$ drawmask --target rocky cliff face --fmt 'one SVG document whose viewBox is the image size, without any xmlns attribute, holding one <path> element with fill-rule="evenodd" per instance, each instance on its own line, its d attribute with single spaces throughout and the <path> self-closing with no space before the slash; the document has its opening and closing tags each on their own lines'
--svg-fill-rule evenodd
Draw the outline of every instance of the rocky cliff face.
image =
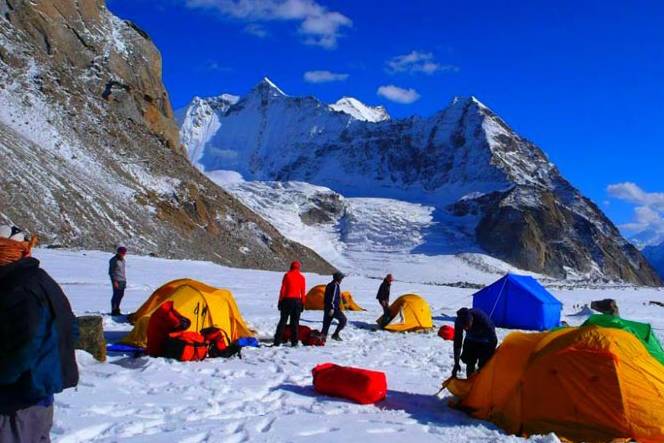
<svg viewBox="0 0 664 443">
<path fill-rule="evenodd" d="M 446 223 L 474 224 L 476 244 L 490 254 L 522 268 L 562 278 L 572 274 L 620 280 L 649 285 L 661 284 L 660 279 L 638 250 L 624 240 L 615 227 L 596 206 L 565 180 L 537 146 L 517 134 L 499 117 L 475 98 L 455 98 L 446 109 L 428 118 L 413 117 L 401 120 L 367 121 L 351 114 L 338 112 L 313 97 L 289 97 L 265 78 L 248 94 L 224 109 L 211 113 L 208 120 L 194 124 L 186 119 L 182 127 L 183 138 L 210 119 L 218 123 L 196 136 L 196 162 L 204 171 L 233 170 L 250 180 L 303 181 L 328 187 L 348 197 L 387 197 L 436 205 Z M 191 106 L 187 112 L 195 115 L 200 102 Z"/>
<path fill-rule="evenodd" d="M 664 279 L 664 242 L 658 245 L 650 246 L 645 247 L 642 251 L 644 255 L 655 269 L 656 269 L 661 278 Z"/>
<path fill-rule="evenodd" d="M 55 0 L 39 2 L 24 0 L 5 0 L 0 3 L 0 157 L 0 219 L 20 225 L 41 236 L 44 243 L 86 248 L 110 249 L 119 243 L 127 244 L 132 252 L 182 258 L 209 259 L 226 265 L 281 270 L 293 259 L 300 258 L 308 271 L 330 272 L 331 266 L 310 250 L 283 238 L 273 227 L 215 185 L 191 165 L 179 143 L 179 134 L 167 94 L 161 80 L 161 57 L 150 38 L 134 24 L 121 20 L 110 13 L 102 0 Z"/>
</svg>

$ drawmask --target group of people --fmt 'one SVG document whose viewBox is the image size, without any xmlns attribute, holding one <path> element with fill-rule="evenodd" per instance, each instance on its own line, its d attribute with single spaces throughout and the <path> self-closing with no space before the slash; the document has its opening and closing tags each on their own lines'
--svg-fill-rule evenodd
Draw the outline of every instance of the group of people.
<svg viewBox="0 0 664 443">
<path fill-rule="evenodd" d="M 78 372 L 74 350 L 78 334 L 77 322 L 67 298 L 60 287 L 40 266 L 39 261 L 30 255 L 37 241 L 37 236 L 30 237 L 14 226 L 0 226 L 0 365 L 0 443 L 48 441 L 53 419 L 53 395 L 78 384 Z M 490 359 L 498 345 L 495 328 L 489 317 L 480 310 L 463 308 L 458 311 L 455 325 L 453 377 L 457 375 L 461 362 L 466 364 L 466 372 L 469 377 Z M 274 340 L 274 345 L 280 345 L 283 332 L 290 319 L 291 345 L 297 346 L 300 315 L 306 303 L 306 282 L 299 262 L 293 262 L 283 279 L 278 302 L 280 317 Z M 345 276 L 337 271 L 325 288 L 322 336 L 326 339 L 333 320 L 338 322 L 331 339 L 341 340 L 340 333 L 348 322 L 342 310 L 341 284 Z M 113 315 L 120 315 L 120 306 L 127 283 L 125 268 L 126 248 L 119 247 L 109 263 L 108 271 L 112 286 L 111 311 Z M 389 304 L 392 275 L 388 274 L 381 284 L 376 297 L 384 312 L 379 322 L 384 327 L 391 319 Z"/>
<path fill-rule="evenodd" d="M 497 347 L 497 338 L 494 325 L 488 315 L 479 309 L 461 308 L 457 313 L 455 322 L 454 349 L 454 364 L 452 376 L 456 377 L 460 368 L 460 361 L 466 365 L 466 375 L 470 376 L 477 370 L 481 369 L 493 355 Z M 294 261 L 283 278 L 278 301 L 280 316 L 274 337 L 274 346 L 281 345 L 287 323 L 290 328 L 290 338 L 291 346 L 298 346 L 298 336 L 300 316 L 306 303 L 306 280 L 301 271 L 301 262 Z M 333 320 L 337 319 L 337 327 L 331 338 L 338 341 L 343 341 L 339 335 L 347 323 L 347 319 L 341 308 L 342 299 L 340 286 L 345 276 L 342 272 L 335 272 L 325 289 L 324 298 L 322 338 L 326 340 Z M 390 290 L 393 279 L 392 274 L 387 274 L 380 285 L 376 298 L 383 311 L 378 323 L 383 328 L 393 319 L 389 307 Z"/>
</svg>

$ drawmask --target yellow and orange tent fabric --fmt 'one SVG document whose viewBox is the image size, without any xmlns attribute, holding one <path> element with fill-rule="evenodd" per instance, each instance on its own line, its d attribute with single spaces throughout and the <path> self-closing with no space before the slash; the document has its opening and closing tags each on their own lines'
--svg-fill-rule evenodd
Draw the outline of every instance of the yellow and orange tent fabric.
<svg viewBox="0 0 664 443">
<path fill-rule="evenodd" d="M 250 330 L 241 314 L 233 295 L 229 290 L 215 288 L 192 279 L 180 279 L 169 282 L 157 289 L 135 313 L 131 315 L 131 320 L 134 324 L 134 328 L 127 336 L 122 339 L 122 343 L 145 348 L 147 344 L 147 330 L 151 314 L 164 302 L 172 300 L 177 311 L 191 321 L 191 327 L 187 330 L 197 332 L 204 328 L 212 326 L 224 330 L 232 341 L 242 337 L 254 337 L 254 332 Z"/>
<path fill-rule="evenodd" d="M 326 285 L 316 285 L 308 293 L 306 298 L 305 305 L 306 310 L 324 310 L 324 297 Z M 353 298 L 351 293 L 347 291 L 343 291 L 341 295 L 342 300 L 340 305 L 342 310 L 351 311 L 365 311 L 365 309 L 358 305 Z"/>
<path fill-rule="evenodd" d="M 564 328 L 545 333 L 513 333 L 507 336 L 493 357 L 482 370 L 467 380 L 449 379 L 442 385 L 457 397 L 456 406 L 468 411 L 475 417 L 492 421 L 509 433 L 526 436 L 553 432 L 561 437 L 574 441 L 596 442 L 617 439 L 632 439 L 642 442 L 664 442 L 664 366 L 654 358 L 636 336 L 624 330 L 591 326 L 576 328 Z"/>
<path fill-rule="evenodd" d="M 416 294 L 405 294 L 396 299 L 389 308 L 392 319 L 383 329 L 395 332 L 406 332 L 428 330 L 433 327 L 432 316 L 430 307 L 427 301 L 422 297 Z M 378 324 L 382 317 L 377 320 Z"/>
</svg>

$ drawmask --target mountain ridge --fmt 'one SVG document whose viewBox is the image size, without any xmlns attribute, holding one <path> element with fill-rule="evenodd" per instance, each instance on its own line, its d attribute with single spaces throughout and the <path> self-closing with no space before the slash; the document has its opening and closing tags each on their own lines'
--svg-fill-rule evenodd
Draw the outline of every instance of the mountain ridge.
<svg viewBox="0 0 664 443">
<path fill-rule="evenodd" d="M 514 132 L 505 121 L 474 97 L 455 97 L 446 108 L 428 117 L 415 116 L 403 119 L 367 122 L 337 113 L 315 97 L 296 97 L 275 93 L 261 82 L 235 104 L 214 116 L 220 123 L 219 128 L 207 133 L 198 162 L 204 171 L 235 170 L 248 180 L 302 181 L 328 187 L 349 197 L 384 197 L 432 203 L 457 220 L 474 221 L 476 242 L 490 254 L 521 268 L 562 278 L 570 271 L 657 286 L 662 282 L 639 251 L 627 242 L 599 208 L 569 183 L 539 147 Z"/>
</svg>

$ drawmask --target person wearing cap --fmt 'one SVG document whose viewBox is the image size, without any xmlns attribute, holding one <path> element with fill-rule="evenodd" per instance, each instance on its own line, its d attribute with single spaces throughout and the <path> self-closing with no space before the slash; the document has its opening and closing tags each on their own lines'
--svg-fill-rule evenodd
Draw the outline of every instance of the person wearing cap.
<svg viewBox="0 0 664 443">
<path fill-rule="evenodd" d="M 279 295 L 278 308 L 280 312 L 280 319 L 278 323 L 274 338 L 274 345 L 277 346 L 281 345 L 284 330 L 289 319 L 290 319 L 291 339 L 291 346 L 298 346 L 298 340 L 299 320 L 306 301 L 306 281 L 304 276 L 301 272 L 301 263 L 298 261 L 293 261 L 288 272 L 284 275 Z"/>
<path fill-rule="evenodd" d="M 74 351 L 75 340 L 78 335 L 77 320 L 65 295 L 60 287 L 40 266 L 39 261 L 31 256 L 31 251 L 37 240 L 36 235 L 29 239 L 16 228 L 4 226 L 0 228 L 0 326 L 0 410 L 0 443 L 50 442 L 50 431 L 53 421 L 54 405 L 54 395 L 67 388 L 76 386 L 78 382 L 78 371 Z"/>
<path fill-rule="evenodd" d="M 323 327 L 321 332 L 324 338 L 326 339 L 333 319 L 337 319 L 338 323 L 335 331 L 332 336 L 332 339 L 338 341 L 342 341 L 339 335 L 346 325 L 347 319 L 341 308 L 341 292 L 340 285 L 345 275 L 340 272 L 334 272 L 332 281 L 326 286 L 324 298 L 324 308 Z"/>
<path fill-rule="evenodd" d="M 468 308 L 461 308 L 457 313 L 454 329 L 454 366 L 451 377 L 455 377 L 461 368 L 459 362 L 460 360 L 466 364 L 466 376 L 470 377 L 477 369 L 481 369 L 484 365 L 493 355 L 497 346 L 497 338 L 494 324 L 486 313 L 480 309 Z"/>
<path fill-rule="evenodd" d="M 379 325 L 384 326 L 390 322 L 391 318 L 391 314 L 389 308 L 389 303 L 391 284 L 393 280 L 392 274 L 387 274 L 380 286 L 376 298 L 383 310 L 383 316 L 378 320 Z"/>
<path fill-rule="evenodd" d="M 109 275 L 112 286 L 111 315 L 121 315 L 120 306 L 126 288 L 127 280 L 126 282 L 125 259 L 127 250 L 124 246 L 118 247 L 115 255 L 109 260 Z"/>
</svg>

